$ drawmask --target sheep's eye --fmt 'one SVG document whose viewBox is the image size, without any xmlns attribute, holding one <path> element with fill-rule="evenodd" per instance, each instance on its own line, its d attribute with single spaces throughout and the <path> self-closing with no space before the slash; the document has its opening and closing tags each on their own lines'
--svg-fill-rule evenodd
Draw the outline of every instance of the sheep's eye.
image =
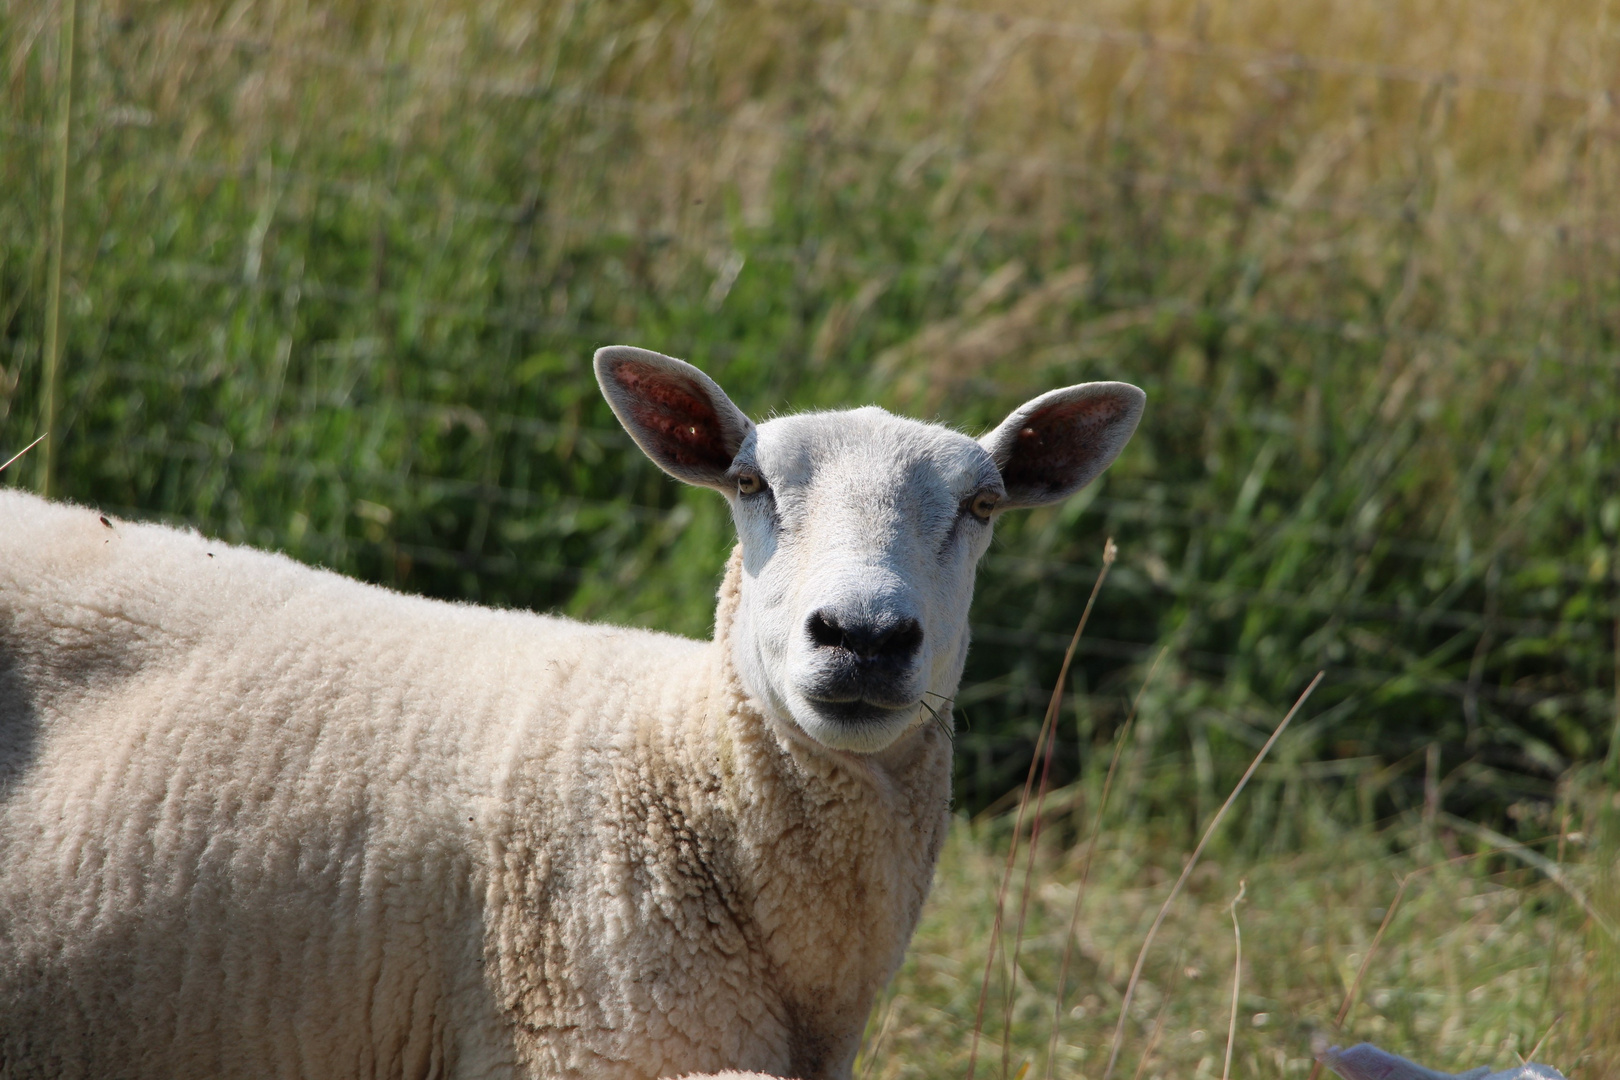
<svg viewBox="0 0 1620 1080">
<path fill-rule="evenodd" d="M 980 521 L 988 521 L 999 503 L 998 497 L 990 492 L 978 492 L 969 501 L 968 508 Z"/>
<path fill-rule="evenodd" d="M 745 496 L 756 494 L 765 489 L 765 482 L 763 478 L 758 472 L 751 470 L 745 470 L 738 473 L 736 480 L 738 493 Z"/>
</svg>

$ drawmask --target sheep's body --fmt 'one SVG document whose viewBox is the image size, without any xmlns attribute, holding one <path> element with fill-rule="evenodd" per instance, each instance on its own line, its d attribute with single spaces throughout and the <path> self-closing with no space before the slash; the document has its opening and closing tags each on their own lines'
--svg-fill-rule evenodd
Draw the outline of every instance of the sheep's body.
<svg viewBox="0 0 1620 1080">
<path fill-rule="evenodd" d="M 724 647 L 739 569 L 730 565 L 714 643 L 415 599 L 162 527 L 104 522 L 93 512 L 0 490 L 0 1076 L 654 1076 L 735 1067 L 806 1077 L 845 1075 L 872 997 L 896 967 L 923 900 L 947 818 L 949 744 L 927 729 L 886 769 L 818 750 L 753 708 L 737 684 Z"/>
</svg>

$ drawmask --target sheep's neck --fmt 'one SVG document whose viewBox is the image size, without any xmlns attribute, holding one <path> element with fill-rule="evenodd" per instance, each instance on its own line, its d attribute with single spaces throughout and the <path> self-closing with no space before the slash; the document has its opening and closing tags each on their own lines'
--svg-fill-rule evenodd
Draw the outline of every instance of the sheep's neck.
<svg viewBox="0 0 1620 1080">
<path fill-rule="evenodd" d="M 780 720 L 769 717 L 747 696 L 730 662 L 729 634 L 741 580 L 740 557 L 732 556 L 717 611 L 714 659 L 722 675 L 708 718 L 703 749 L 688 759 L 710 764 L 735 843 L 740 881 L 750 883 L 741 910 L 777 985 L 793 1043 L 793 1076 L 842 1076 L 852 1060 L 872 1001 L 899 965 L 925 900 L 949 817 L 950 743 L 936 724 L 921 725 L 878 762 L 828 751 Z"/>
</svg>

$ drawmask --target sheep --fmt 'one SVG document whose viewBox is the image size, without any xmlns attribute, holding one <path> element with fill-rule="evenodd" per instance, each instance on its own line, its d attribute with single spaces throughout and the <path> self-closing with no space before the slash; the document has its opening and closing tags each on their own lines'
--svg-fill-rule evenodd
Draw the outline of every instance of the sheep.
<svg viewBox="0 0 1620 1080">
<path fill-rule="evenodd" d="M 896 971 L 923 904 L 949 819 L 950 703 L 964 667 L 973 572 L 1003 511 L 1061 501 L 1096 477 L 1124 447 L 1144 410 L 1144 393 L 1124 383 L 1088 383 L 1037 396 L 981 440 L 872 408 L 783 416 L 755 426 L 697 367 L 650 351 L 612 346 L 596 353 L 595 371 L 610 406 L 634 440 L 667 473 L 726 496 L 740 536 L 720 584 L 712 642 L 405 596 L 267 554 L 8 491 L 0 492 L 0 1077 L 430 1076 L 648 1078 L 732 1069 L 805 1079 L 848 1077 L 873 998 Z"/>
</svg>

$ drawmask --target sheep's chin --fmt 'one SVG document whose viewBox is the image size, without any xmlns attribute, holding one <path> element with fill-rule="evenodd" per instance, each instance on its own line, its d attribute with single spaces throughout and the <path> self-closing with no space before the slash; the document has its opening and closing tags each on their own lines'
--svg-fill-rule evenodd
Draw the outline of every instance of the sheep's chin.
<svg viewBox="0 0 1620 1080">
<path fill-rule="evenodd" d="M 916 704 L 894 710 L 865 703 L 822 705 L 807 699 L 801 698 L 790 703 L 789 711 L 795 723 L 816 742 L 830 749 L 863 754 L 878 753 L 888 748 L 915 724 L 919 708 Z"/>
</svg>

